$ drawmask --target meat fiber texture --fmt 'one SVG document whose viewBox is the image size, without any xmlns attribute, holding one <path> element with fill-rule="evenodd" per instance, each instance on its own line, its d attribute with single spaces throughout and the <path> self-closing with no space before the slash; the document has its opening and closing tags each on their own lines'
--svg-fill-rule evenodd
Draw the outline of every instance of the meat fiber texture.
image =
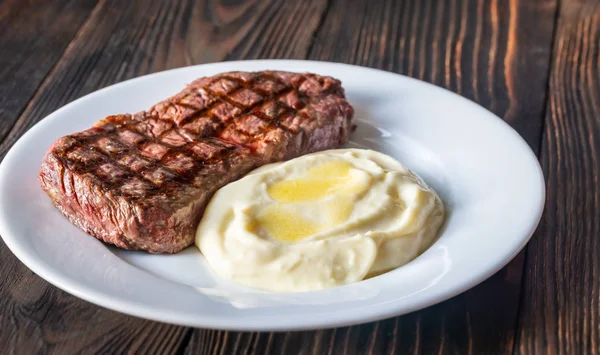
<svg viewBox="0 0 600 355">
<path fill-rule="evenodd" d="M 143 112 L 110 116 L 98 122 L 90 129 L 62 137 L 51 146 L 42 162 L 39 177 L 41 186 L 61 213 L 77 226 L 98 239 L 124 249 L 141 250 L 152 253 L 175 253 L 193 244 L 196 229 L 208 201 L 219 188 L 241 177 L 258 166 L 336 147 L 347 142 L 352 126 L 353 109 L 346 99 L 340 81 L 326 76 L 276 71 L 257 72 L 230 72 L 195 80 L 179 93 Z"/>
</svg>

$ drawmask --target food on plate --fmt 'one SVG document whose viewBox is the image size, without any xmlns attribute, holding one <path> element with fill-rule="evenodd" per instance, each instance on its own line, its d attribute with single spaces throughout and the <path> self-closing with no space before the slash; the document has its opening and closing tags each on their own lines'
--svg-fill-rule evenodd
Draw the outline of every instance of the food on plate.
<svg viewBox="0 0 600 355">
<path fill-rule="evenodd" d="M 199 224 L 196 236 L 196 244 L 215 272 L 225 278 L 246 286 L 269 290 L 288 292 L 316 290 L 351 283 L 385 272 L 409 262 L 429 247 L 435 239 L 444 219 L 444 207 L 438 195 L 415 174 L 391 157 L 371 150 L 339 149 L 304 156 L 282 163 L 275 163 L 258 168 L 245 177 L 222 188 L 213 196 Z"/>
<path fill-rule="evenodd" d="M 153 253 L 175 253 L 193 244 L 196 229 L 208 201 L 216 190 L 259 166 L 334 147 L 347 142 L 352 126 L 353 109 L 346 99 L 340 82 L 332 77 L 277 71 L 231 72 L 198 79 L 187 86 L 183 91 L 143 112 L 110 116 L 98 122 L 90 129 L 60 138 L 50 148 L 43 160 L 39 178 L 42 187 L 57 208 L 75 225 L 99 239 L 125 249 L 141 250 Z"/>
</svg>

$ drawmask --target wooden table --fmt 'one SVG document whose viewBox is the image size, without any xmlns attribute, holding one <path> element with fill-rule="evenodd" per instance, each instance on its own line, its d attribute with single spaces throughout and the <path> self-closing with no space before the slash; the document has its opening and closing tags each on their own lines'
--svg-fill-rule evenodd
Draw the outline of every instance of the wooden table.
<svg viewBox="0 0 600 355">
<path fill-rule="evenodd" d="M 369 324 L 338 329 L 283 333 L 242 333 L 187 328 L 143 320 L 100 308 L 59 290 L 32 273 L 0 243 L 0 342 L 3 353 L 110 353 L 263 354 L 420 353 L 493 354 L 506 353 L 535 354 L 552 353 L 575 354 L 600 353 L 600 64 L 600 1 L 584 0 L 432 0 L 380 1 L 308 0 L 303 1 L 83 0 L 0 0 L 0 159 L 24 132 L 52 111 L 92 91 L 132 77 L 181 66 L 234 59 L 269 58 L 310 59 L 350 63 L 392 71 L 434 83 L 477 102 L 504 118 L 525 138 L 542 162 L 547 184 L 547 203 L 542 222 L 530 243 L 508 266 L 480 285 L 448 301 L 412 314 Z"/>
</svg>

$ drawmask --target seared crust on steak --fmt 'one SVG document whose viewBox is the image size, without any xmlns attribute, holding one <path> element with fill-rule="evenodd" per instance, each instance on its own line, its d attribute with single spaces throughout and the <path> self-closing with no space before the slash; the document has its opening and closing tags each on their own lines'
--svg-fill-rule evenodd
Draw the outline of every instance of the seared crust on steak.
<svg viewBox="0 0 600 355">
<path fill-rule="evenodd" d="M 193 244 L 196 228 L 206 205 L 216 190 L 261 165 L 335 147 L 348 141 L 353 110 L 346 100 L 340 82 L 330 77 L 274 71 L 252 72 L 232 72 L 197 79 L 176 95 L 140 113 L 110 116 L 98 122 L 90 129 L 60 138 L 50 148 L 42 162 L 39 178 L 42 187 L 57 208 L 75 225 L 99 239 L 125 249 L 142 250 L 153 253 L 175 253 Z"/>
</svg>

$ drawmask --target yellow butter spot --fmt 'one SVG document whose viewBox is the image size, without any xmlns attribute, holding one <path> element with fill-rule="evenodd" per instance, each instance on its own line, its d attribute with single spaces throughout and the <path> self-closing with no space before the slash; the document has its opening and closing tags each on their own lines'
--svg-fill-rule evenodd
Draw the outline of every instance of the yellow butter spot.
<svg viewBox="0 0 600 355">
<path fill-rule="evenodd" d="M 299 179 L 287 180 L 283 180 L 268 187 L 268 192 L 271 197 L 282 202 L 301 202 L 318 200 L 327 196 L 338 193 L 345 194 L 356 193 L 363 188 L 362 184 L 358 183 L 351 174 L 352 164 L 341 161 L 333 161 L 319 165 L 308 170 L 306 176 Z"/>
<path fill-rule="evenodd" d="M 280 206 L 273 204 L 261 212 L 257 217 L 257 226 L 265 231 L 270 237 L 286 242 L 295 242 L 314 234 L 318 232 L 318 225 L 299 216 L 291 212 L 286 210 Z"/>
<path fill-rule="evenodd" d="M 276 201 L 259 213 L 255 222 L 256 228 L 264 231 L 272 238 L 287 242 L 295 242 L 345 222 L 351 214 L 354 208 L 354 197 L 365 191 L 369 187 L 369 182 L 357 175 L 358 171 L 352 164 L 344 161 L 330 161 L 308 169 L 305 175 L 300 178 L 279 181 L 267 187 L 267 192 Z M 296 212 L 303 209 L 313 210 L 319 209 L 320 216 L 313 220 L 309 220 Z M 285 207 L 293 204 L 303 204 L 293 210 Z"/>
</svg>

